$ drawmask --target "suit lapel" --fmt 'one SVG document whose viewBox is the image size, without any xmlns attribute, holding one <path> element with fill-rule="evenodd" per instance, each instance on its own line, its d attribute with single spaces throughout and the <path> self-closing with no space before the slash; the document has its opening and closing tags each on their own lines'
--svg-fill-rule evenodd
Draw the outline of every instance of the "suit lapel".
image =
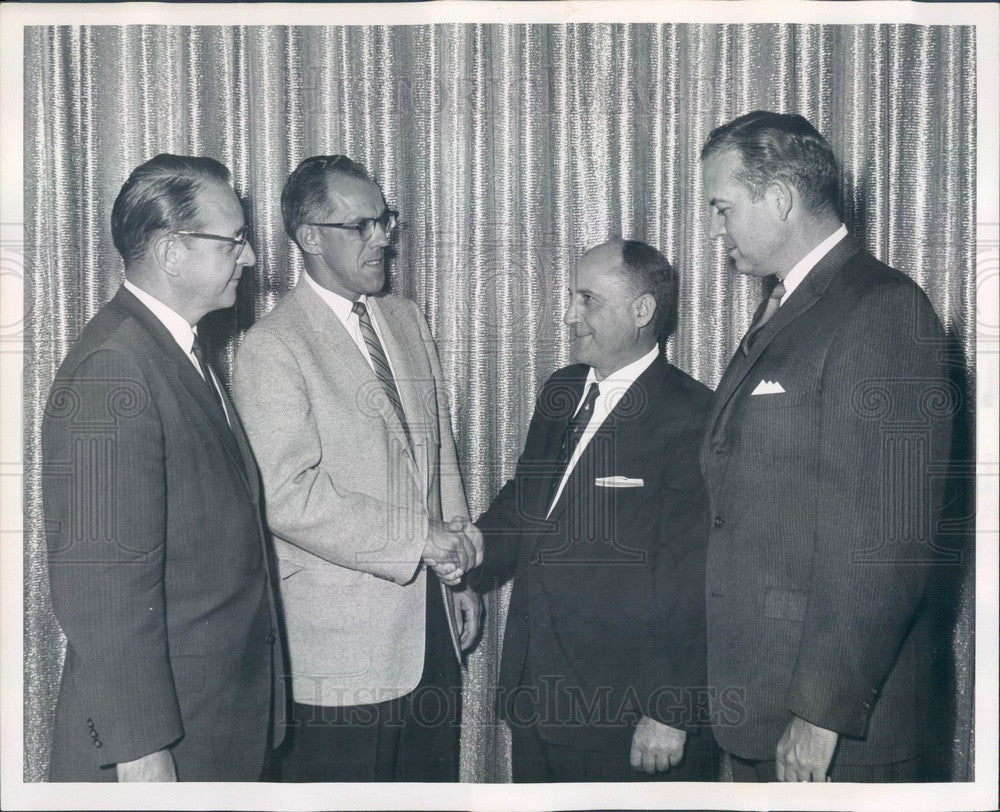
<svg viewBox="0 0 1000 812">
<path fill-rule="evenodd" d="M 242 477 L 247 488 L 253 492 L 247 472 L 246 458 L 242 454 L 233 431 L 212 396 L 208 386 L 159 319 L 123 286 L 115 296 L 113 302 L 141 324 L 161 349 L 162 358 L 170 368 L 172 374 L 182 385 L 218 438 Z M 230 403 L 230 415 L 235 415 L 235 410 Z M 228 399 L 223 386 L 223 397 Z"/>
<path fill-rule="evenodd" d="M 568 508 L 570 495 L 588 488 L 579 482 L 579 477 L 593 473 L 591 462 L 598 449 L 601 435 L 614 437 L 613 447 L 616 461 L 629 454 L 629 436 L 634 434 L 651 414 L 656 394 L 662 386 L 667 369 L 665 358 L 658 356 L 629 387 L 583 451 L 549 517 L 549 529 L 559 526 L 559 520 Z M 583 394 L 584 377 L 580 382 L 576 399 L 572 404 L 575 408 Z M 536 542 L 536 547 L 547 530 L 543 530 Z M 547 503 L 542 510 L 549 508 Z"/>
<path fill-rule="evenodd" d="M 834 277 L 851 257 L 859 251 L 861 247 L 848 235 L 833 247 L 812 269 L 801 283 L 759 332 L 754 340 L 747 356 L 737 349 L 717 389 L 711 425 L 713 442 L 721 442 L 724 435 L 725 425 L 731 412 L 732 401 L 741 384 L 771 342 L 779 333 L 806 313 L 824 293 Z"/>
<path fill-rule="evenodd" d="M 551 404 L 565 405 L 565 414 L 560 414 L 552 422 L 553 430 L 548 439 L 547 447 L 541 459 L 550 464 L 551 472 L 540 492 L 540 501 L 538 507 L 538 516 L 545 516 L 549 508 L 550 495 L 553 485 L 558 486 L 558 482 L 553 483 L 553 477 L 562 477 L 562 472 L 554 468 L 560 453 L 563 436 L 583 396 L 589 369 L 585 366 L 581 366 L 582 374 L 577 378 L 567 382 L 571 395 L 568 399 L 560 397 L 557 392 L 555 398 L 548 392 L 546 400 Z M 568 479 L 547 521 L 554 523 L 566 506 L 566 494 L 582 461 L 582 456 Z"/>
<path fill-rule="evenodd" d="M 258 468 L 249 443 L 235 406 L 224 386 L 220 388 L 231 422 L 232 433 L 239 449 L 243 461 L 246 478 L 252 494 L 256 499 L 259 495 Z"/>
<path fill-rule="evenodd" d="M 374 402 L 380 403 L 384 400 L 384 408 L 379 408 L 379 415 L 386 425 L 388 437 L 395 438 L 405 449 L 405 455 L 411 466 L 415 465 L 411 451 L 406 442 L 406 436 L 391 404 L 383 395 L 382 385 L 345 326 L 331 309 L 311 287 L 306 280 L 300 279 L 292 293 L 303 310 L 321 345 L 328 348 L 328 358 L 336 360 L 330 364 L 331 372 L 337 380 L 348 381 L 350 386 L 360 394 L 368 392 L 378 392 L 378 397 Z M 376 304 L 376 319 L 383 338 L 391 348 L 385 348 L 399 377 L 403 374 L 396 359 L 406 358 L 406 352 L 395 339 L 389 340 L 388 336 L 392 334 L 391 319 L 383 315 L 383 309 Z M 397 379 L 397 385 L 406 415 L 411 413 L 412 397 L 409 405 Z M 372 402 L 373 398 L 366 398 L 366 402 Z M 369 298 L 369 303 L 373 304 L 374 300 Z"/>
</svg>

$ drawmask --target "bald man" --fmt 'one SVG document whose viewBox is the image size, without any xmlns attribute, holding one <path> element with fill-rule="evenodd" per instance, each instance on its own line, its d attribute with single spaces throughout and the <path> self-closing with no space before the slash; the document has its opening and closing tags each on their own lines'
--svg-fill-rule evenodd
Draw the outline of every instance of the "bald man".
<svg viewBox="0 0 1000 812">
<path fill-rule="evenodd" d="M 665 780 L 713 780 L 712 737 L 700 727 L 705 669 L 704 567 L 708 522 L 707 498 L 699 471 L 698 452 L 711 391 L 666 361 L 662 349 L 676 322 L 677 274 L 661 253 L 639 241 L 610 241 L 584 253 L 575 271 L 564 321 L 571 331 L 573 364 L 555 373 L 543 386 L 515 474 L 476 523 L 484 534 L 484 562 L 470 577 L 478 590 L 487 591 L 514 577 L 500 673 L 499 712 L 511 727 L 514 782 Z"/>
</svg>

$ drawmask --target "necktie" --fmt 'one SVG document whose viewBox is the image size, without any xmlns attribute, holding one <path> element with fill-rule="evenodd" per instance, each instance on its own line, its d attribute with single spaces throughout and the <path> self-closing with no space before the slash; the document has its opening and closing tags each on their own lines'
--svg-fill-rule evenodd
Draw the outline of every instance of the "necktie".
<svg viewBox="0 0 1000 812">
<path fill-rule="evenodd" d="M 779 280 L 768 299 L 764 310 L 760 317 L 750 328 L 741 343 L 741 349 L 744 355 L 748 354 L 753 341 L 757 334 L 772 317 L 779 307 L 780 301 L 785 293 L 785 288 L 782 281 Z"/>
<path fill-rule="evenodd" d="M 386 395 L 389 400 L 406 435 L 408 443 L 412 445 L 408 427 L 398 391 L 386 356 L 378 336 L 374 328 L 364 303 L 356 301 L 351 309 L 358 317 L 361 330 L 376 376 L 380 382 Z"/>
<path fill-rule="evenodd" d="M 205 381 L 213 396 L 215 402 L 227 420 L 226 411 L 223 405 L 221 396 L 216 386 L 209 366 L 206 360 L 204 352 L 199 340 L 197 333 L 195 333 L 192 347 L 192 351 L 198 363 Z"/>
<path fill-rule="evenodd" d="M 554 475 L 551 481 L 548 500 L 550 505 L 556 492 L 575 449 L 590 422 L 594 409 L 594 405 L 599 394 L 599 385 L 595 382 L 590 385 L 583 403 L 568 423 L 563 432 L 562 441 Z"/>
</svg>

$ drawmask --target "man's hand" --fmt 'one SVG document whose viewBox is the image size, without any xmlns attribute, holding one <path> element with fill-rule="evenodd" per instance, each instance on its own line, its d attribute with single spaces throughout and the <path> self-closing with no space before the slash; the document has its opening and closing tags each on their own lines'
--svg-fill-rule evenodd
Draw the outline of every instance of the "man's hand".
<svg viewBox="0 0 1000 812">
<path fill-rule="evenodd" d="M 632 767 L 650 774 L 664 771 L 678 764 L 681 760 L 686 739 L 686 732 L 658 722 L 649 717 L 643 716 L 638 723 L 632 738 L 630 761 Z"/>
<path fill-rule="evenodd" d="M 474 557 L 474 550 L 464 533 L 452 530 L 441 521 L 431 520 L 422 559 L 427 566 L 432 567 L 443 582 L 450 587 L 458 584 Z"/>
<path fill-rule="evenodd" d="M 779 781 L 797 782 L 804 781 L 823 782 L 829 780 L 827 775 L 838 740 L 837 732 L 819 727 L 798 717 L 793 717 L 776 748 L 776 776 Z"/>
<path fill-rule="evenodd" d="M 482 533 L 478 527 L 467 518 L 460 516 L 456 516 L 449 522 L 448 527 L 452 532 L 463 533 L 468 541 L 472 546 L 474 553 L 474 558 L 467 570 L 474 569 L 482 564 L 484 556 L 484 543 Z"/>
<path fill-rule="evenodd" d="M 452 598 L 460 630 L 460 646 L 463 651 L 468 650 L 479 634 L 482 619 L 483 605 L 481 597 L 471 588 L 466 588 L 459 590 L 452 590 Z"/>
<path fill-rule="evenodd" d="M 431 522 L 425 547 L 423 553 L 423 562 L 434 569 L 440 579 L 448 586 L 454 586 L 458 584 L 465 573 L 482 562 L 483 549 L 482 536 L 479 530 L 466 519 L 462 517 L 454 517 L 448 525 L 436 520 Z"/>
<path fill-rule="evenodd" d="M 129 762 L 117 763 L 116 768 L 118 782 L 177 782 L 177 777 L 175 764 L 172 755 L 168 749 L 163 749 Z"/>
</svg>

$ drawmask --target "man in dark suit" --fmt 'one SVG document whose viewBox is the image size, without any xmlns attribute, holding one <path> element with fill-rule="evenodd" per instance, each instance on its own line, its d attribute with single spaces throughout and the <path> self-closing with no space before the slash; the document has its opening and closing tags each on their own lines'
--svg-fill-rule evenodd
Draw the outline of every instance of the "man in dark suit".
<svg viewBox="0 0 1000 812">
<path fill-rule="evenodd" d="M 702 152 L 706 197 L 712 209 L 711 235 L 721 239 L 738 272 L 774 279 L 775 284 L 719 384 L 701 459 L 713 511 L 707 573 L 709 684 L 742 692 L 739 710 L 715 708 L 715 736 L 732 757 L 736 780 L 914 781 L 925 777 L 920 764 L 932 705 L 930 619 L 922 604 L 941 499 L 941 480 L 931 469 L 948 461 L 950 415 L 956 402 L 939 360 L 943 332 L 927 297 L 906 275 L 879 262 L 848 234 L 837 213 L 838 173 L 832 149 L 802 116 L 754 111 L 713 131 Z"/>
<path fill-rule="evenodd" d="M 477 522 L 486 540 L 483 565 L 469 577 L 484 592 L 514 576 L 500 672 L 499 712 L 512 728 L 513 781 L 712 780 L 711 735 L 698 729 L 705 674 L 703 582 L 708 512 L 697 456 L 711 395 L 708 389 L 665 361 L 661 348 L 676 323 L 677 275 L 662 254 L 642 242 L 615 240 L 589 250 L 579 260 L 564 321 L 571 328 L 573 365 L 556 372 L 543 386 L 515 474 Z"/>
<path fill-rule="evenodd" d="M 245 236 L 244 216 L 225 167 L 212 159 L 161 154 L 135 169 L 120 191 L 112 211 L 112 235 L 125 264 L 124 286 L 89 322 L 57 372 L 42 426 L 44 507 L 53 608 L 68 641 L 55 721 L 50 773 L 52 781 L 257 781 L 264 765 L 273 718 L 281 718 L 280 648 L 261 517 L 258 472 L 232 402 L 203 355 L 195 327 L 208 311 L 233 306 L 241 271 L 256 261 Z"/>
</svg>

